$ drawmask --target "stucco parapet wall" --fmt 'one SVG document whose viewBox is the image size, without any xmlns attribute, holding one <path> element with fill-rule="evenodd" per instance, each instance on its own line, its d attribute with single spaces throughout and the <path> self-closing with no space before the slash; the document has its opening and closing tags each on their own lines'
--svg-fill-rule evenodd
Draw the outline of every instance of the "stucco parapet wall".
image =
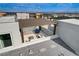
<svg viewBox="0 0 79 59">
<path fill-rule="evenodd" d="M 59 37 L 56 35 L 52 35 L 54 36 L 50 36 L 42 38 L 41 38 L 38 40 L 30 42 L 25 42 L 27 43 L 20 44 L 17 46 L 12 46 L 0 49 L 0 54 L 11 51 L 17 49 L 24 47 L 25 47 L 35 44 L 43 42 L 50 40 L 52 39 L 50 38 L 54 39 Z"/>
<path fill-rule="evenodd" d="M 61 19 L 63 20 L 58 20 L 58 22 L 62 22 L 70 24 L 79 25 L 79 19 Z"/>
</svg>

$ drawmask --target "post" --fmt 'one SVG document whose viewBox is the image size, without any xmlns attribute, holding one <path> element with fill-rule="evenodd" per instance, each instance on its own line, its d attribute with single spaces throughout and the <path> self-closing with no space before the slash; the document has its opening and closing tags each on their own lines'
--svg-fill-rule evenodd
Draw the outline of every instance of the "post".
<svg viewBox="0 0 79 59">
<path fill-rule="evenodd" d="M 57 34 L 56 33 L 56 30 L 57 22 L 58 21 L 54 22 L 54 26 L 53 35 Z"/>
<path fill-rule="evenodd" d="M 23 30 L 21 28 L 20 30 L 22 41 L 22 43 L 24 43 L 24 39 Z"/>
</svg>

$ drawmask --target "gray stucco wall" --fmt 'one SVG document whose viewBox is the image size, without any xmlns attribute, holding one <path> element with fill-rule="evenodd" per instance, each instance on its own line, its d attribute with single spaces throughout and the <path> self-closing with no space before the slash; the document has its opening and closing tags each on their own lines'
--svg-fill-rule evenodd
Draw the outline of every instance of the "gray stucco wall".
<svg viewBox="0 0 79 59">
<path fill-rule="evenodd" d="M 57 32 L 58 36 L 68 45 L 73 49 L 74 49 L 77 54 L 79 54 L 79 25 L 75 24 L 71 24 L 73 23 L 69 20 L 71 23 L 60 21 L 58 21 Z M 73 20 L 73 22 L 75 21 L 77 20 Z"/>
</svg>

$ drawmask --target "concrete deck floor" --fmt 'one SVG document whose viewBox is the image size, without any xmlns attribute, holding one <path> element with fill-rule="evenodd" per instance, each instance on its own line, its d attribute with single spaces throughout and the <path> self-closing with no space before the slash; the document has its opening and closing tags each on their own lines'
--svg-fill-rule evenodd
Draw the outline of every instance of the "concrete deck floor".
<svg viewBox="0 0 79 59">
<path fill-rule="evenodd" d="M 79 54 L 76 54 L 74 50 L 65 43 L 62 39 L 58 38 L 52 40 L 54 41 L 54 42 L 60 45 L 73 53 L 77 55 Z"/>
<path fill-rule="evenodd" d="M 0 54 L 0 56 L 22 56 L 20 55 L 25 56 L 76 56 L 73 54 L 76 54 L 77 55 L 73 49 L 72 49 L 59 38 L 54 39 L 56 38 L 53 39 L 52 37 L 51 40 L 49 40 L 35 44 L 29 45 L 30 46 L 25 46 L 21 48 L 18 48 L 8 52 Z M 35 53 L 32 54 L 29 54 L 29 49 L 33 49 L 31 50 Z M 61 46 L 60 47 L 60 45 L 61 45 Z M 63 47 L 64 47 L 64 48 L 63 49 Z M 71 51 L 71 52 L 70 53 L 70 51 Z M 71 53 L 72 52 L 74 53 Z"/>
</svg>

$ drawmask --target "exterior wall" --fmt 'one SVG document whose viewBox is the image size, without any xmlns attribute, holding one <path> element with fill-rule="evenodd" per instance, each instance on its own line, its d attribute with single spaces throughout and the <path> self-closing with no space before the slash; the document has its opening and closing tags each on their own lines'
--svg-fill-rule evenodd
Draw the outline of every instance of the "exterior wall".
<svg viewBox="0 0 79 59">
<path fill-rule="evenodd" d="M 73 49 L 74 49 L 77 54 L 79 54 L 79 24 L 78 26 L 79 22 L 78 24 L 79 20 L 71 20 L 67 19 L 69 20 L 62 20 L 58 21 L 57 32 L 58 36 L 68 45 Z"/>
<path fill-rule="evenodd" d="M 17 17 L 17 21 L 19 19 L 29 19 L 29 13 L 16 13 Z"/>
<path fill-rule="evenodd" d="M 17 45 L 21 44 L 21 36 L 20 35 L 18 22 L 13 22 L 15 23 L 4 23 L 0 24 L 0 34 L 5 34 L 10 33 L 11 38 L 12 42 L 13 47 L 14 46 L 19 46 Z"/>
<path fill-rule="evenodd" d="M 22 29 L 24 34 L 24 32 L 30 33 L 33 33 L 33 30 L 37 27 L 34 26 L 30 26 L 32 27 L 25 27 Z"/>
</svg>

